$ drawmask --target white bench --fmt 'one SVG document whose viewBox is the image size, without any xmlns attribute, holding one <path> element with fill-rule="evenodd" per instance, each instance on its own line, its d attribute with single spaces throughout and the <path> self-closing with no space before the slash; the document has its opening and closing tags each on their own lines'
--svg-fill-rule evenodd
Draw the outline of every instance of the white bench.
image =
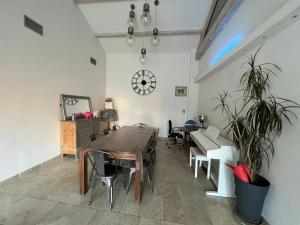
<svg viewBox="0 0 300 225">
<path fill-rule="evenodd" d="M 211 163 L 211 159 L 208 158 L 204 155 L 202 153 L 199 148 L 195 147 L 190 147 L 190 159 L 189 166 L 192 166 L 192 160 L 195 159 L 195 178 L 197 178 L 198 171 L 198 167 L 201 167 L 202 163 L 202 161 L 206 161 L 208 162 L 207 171 L 207 179 L 211 178 L 210 177 L 210 171 Z M 199 166 L 198 164 L 199 161 Z"/>
</svg>

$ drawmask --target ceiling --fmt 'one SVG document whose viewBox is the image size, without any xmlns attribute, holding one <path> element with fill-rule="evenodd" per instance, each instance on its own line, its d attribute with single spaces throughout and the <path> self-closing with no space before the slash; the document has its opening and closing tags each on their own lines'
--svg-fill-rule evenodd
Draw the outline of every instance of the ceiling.
<svg viewBox="0 0 300 225">
<path fill-rule="evenodd" d="M 134 3 L 136 7 L 135 12 L 138 20 L 141 14 L 143 5 L 145 1 L 143 0 L 130 1 L 124 0 L 97 0 L 92 3 L 79 3 L 79 7 L 95 35 L 122 33 L 127 32 L 127 21 L 131 3 Z M 160 0 L 160 5 L 158 6 L 157 27 L 161 30 L 171 31 L 178 30 L 199 30 L 203 28 L 212 0 Z M 161 43 L 159 47 L 155 48 L 151 47 L 150 42 L 150 37 L 145 37 L 145 45 L 149 53 L 150 52 L 162 52 L 166 53 L 171 52 L 189 52 L 194 49 L 196 49 L 200 36 L 195 34 L 191 35 L 179 35 L 161 36 Z M 142 46 L 142 38 L 138 37 L 135 46 L 131 48 L 127 47 L 123 37 L 104 38 L 98 38 L 107 53 L 124 53 L 139 52 Z M 147 2 L 151 5 L 150 12 L 154 22 L 154 7 L 153 0 L 148 0 Z M 144 29 L 139 23 L 135 30 L 136 32 L 141 31 Z M 152 21 L 152 25 L 144 30 L 152 30 L 154 26 Z M 80 2 L 84 2 L 85 0 L 77 0 Z M 85 1 L 90 2 L 90 0 Z"/>
</svg>

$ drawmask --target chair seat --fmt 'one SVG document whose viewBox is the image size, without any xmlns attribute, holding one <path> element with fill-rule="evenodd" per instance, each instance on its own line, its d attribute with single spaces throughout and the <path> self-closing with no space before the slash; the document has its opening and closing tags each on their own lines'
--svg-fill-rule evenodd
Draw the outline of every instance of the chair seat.
<svg viewBox="0 0 300 225">
<path fill-rule="evenodd" d="M 172 137 L 173 138 L 179 138 L 183 139 L 183 135 L 179 133 L 172 133 L 167 136 L 170 138 Z"/>
<path fill-rule="evenodd" d="M 105 173 L 105 177 L 111 177 L 117 175 L 118 169 L 119 168 L 114 165 L 110 164 L 106 164 L 104 165 Z"/>
</svg>

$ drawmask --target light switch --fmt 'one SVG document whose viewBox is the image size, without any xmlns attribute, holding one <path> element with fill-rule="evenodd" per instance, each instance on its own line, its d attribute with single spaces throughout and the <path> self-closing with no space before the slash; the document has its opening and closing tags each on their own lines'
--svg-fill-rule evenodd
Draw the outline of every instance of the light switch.
<svg viewBox="0 0 300 225">
<path fill-rule="evenodd" d="M 184 109 L 182 109 L 182 114 L 185 114 L 186 112 L 186 110 Z"/>
</svg>

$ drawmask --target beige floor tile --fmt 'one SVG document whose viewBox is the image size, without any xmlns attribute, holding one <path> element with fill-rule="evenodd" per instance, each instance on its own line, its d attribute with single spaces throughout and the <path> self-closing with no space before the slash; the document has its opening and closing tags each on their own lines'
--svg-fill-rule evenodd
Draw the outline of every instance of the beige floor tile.
<svg viewBox="0 0 300 225">
<path fill-rule="evenodd" d="M 83 200 L 83 195 L 82 197 L 79 193 L 79 186 L 78 184 L 70 183 L 63 183 L 59 184 L 58 188 L 54 190 L 45 197 L 45 199 L 52 201 L 76 205 L 79 205 Z"/>
<path fill-rule="evenodd" d="M 44 218 L 37 223 L 37 225 L 87 225 L 95 213 L 97 211 L 94 209 L 88 208 L 70 205 L 58 203 Z"/>
<path fill-rule="evenodd" d="M 22 197 L 8 193 L 0 193 L 1 204 L 0 205 L 0 212 L 3 212 L 8 209 L 17 201 L 23 198 L 24 197 Z"/>
<path fill-rule="evenodd" d="M 24 198 L 20 200 L 15 202 L 9 206 L 6 210 L 0 212 L 0 224 L 7 225 L 34 225 L 44 217 L 48 212 L 54 208 L 57 203 L 52 202 L 44 200 L 34 199 L 28 198 Z"/>
<path fill-rule="evenodd" d="M 98 210 L 93 217 L 89 223 L 89 225 L 138 225 L 140 221 L 140 217 L 118 213 L 108 212 L 110 211 L 104 211 Z"/>
<path fill-rule="evenodd" d="M 215 204 L 210 204 L 210 203 L 205 205 L 209 214 L 210 217 L 213 224 L 214 225 L 239 225 L 235 220 L 232 215 L 233 215 L 233 209 L 232 209 L 229 207 L 225 207 L 221 205 Z"/>
<path fill-rule="evenodd" d="M 212 225 L 212 221 L 210 220 L 209 215 L 206 208 L 205 207 L 201 202 L 195 201 L 190 200 L 190 201 L 185 200 L 173 199 L 165 199 L 165 221 L 168 221 L 177 223 L 181 223 L 187 225 Z"/>
<path fill-rule="evenodd" d="M 133 192 L 131 190 L 128 194 L 126 199 L 122 207 L 120 212 L 126 214 L 134 215 L 152 219 L 163 220 L 164 216 L 164 198 L 159 196 L 155 196 L 154 194 L 150 193 L 144 193 L 142 199 L 141 204 L 136 204 L 134 200 Z"/>
<path fill-rule="evenodd" d="M 155 220 L 153 220 L 145 218 L 141 218 L 140 224 L 138 225 L 181 225 L 177 223 L 175 223 L 167 222 Z"/>
<path fill-rule="evenodd" d="M 183 199 L 183 195 L 182 188 L 180 183 L 164 181 L 157 181 L 154 185 L 154 194 L 162 197 L 169 198 L 179 199 Z"/>
</svg>

